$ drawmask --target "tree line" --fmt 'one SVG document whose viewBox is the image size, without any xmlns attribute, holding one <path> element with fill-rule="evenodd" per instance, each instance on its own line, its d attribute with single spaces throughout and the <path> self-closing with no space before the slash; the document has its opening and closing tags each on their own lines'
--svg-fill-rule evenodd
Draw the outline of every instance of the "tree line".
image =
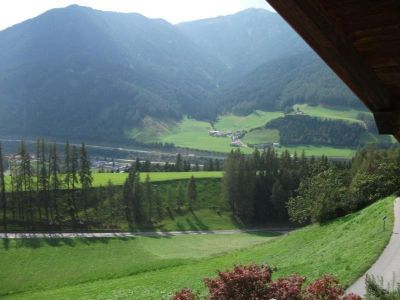
<svg viewBox="0 0 400 300">
<path fill-rule="evenodd" d="M 296 152 L 292 155 L 287 151 L 277 154 L 273 148 L 260 153 L 257 149 L 251 156 L 246 156 L 238 150 L 231 152 L 225 163 L 223 183 L 224 195 L 234 214 L 247 223 L 258 224 L 273 220 L 290 220 L 297 223 L 323 222 L 358 210 L 372 203 L 389 195 L 400 193 L 400 149 L 379 150 L 372 147 L 359 151 L 353 160 L 348 162 L 343 162 L 331 160 L 324 156 L 317 158 L 307 158 L 303 152 L 299 157 Z"/>
<path fill-rule="evenodd" d="M 10 221 L 26 228 L 33 228 L 36 223 L 49 225 L 59 223 L 63 218 L 63 213 L 68 212 L 71 222 L 76 225 L 79 221 L 78 210 L 84 210 L 86 215 L 87 205 L 86 201 L 88 192 L 91 188 L 93 179 L 91 172 L 90 162 L 84 142 L 79 147 L 65 143 L 63 157 L 55 143 L 47 143 L 39 139 L 36 144 L 36 154 L 31 156 L 25 142 L 21 142 L 17 155 L 11 155 L 8 161 L 9 167 L 9 181 L 5 180 L 4 157 L 0 152 L 0 175 L 1 197 L 3 216 L 3 225 L 6 230 Z"/>
<path fill-rule="evenodd" d="M 123 186 L 114 186 L 110 181 L 105 187 L 92 188 L 93 179 L 90 159 L 84 143 L 77 147 L 66 142 L 61 152 L 56 144 L 38 140 L 36 144 L 35 155 L 30 154 L 25 143 L 21 142 L 18 152 L 14 155 L 10 155 L 8 160 L 9 170 L 9 177 L 5 173 L 5 162 L 0 143 L 0 201 L 2 213 L 2 223 L 4 230 L 11 228 L 18 230 L 59 229 L 121 228 L 121 224 L 128 224 L 130 228 L 137 226 L 151 226 L 160 222 L 167 214 L 172 217 L 183 209 L 193 210 L 197 205 L 197 186 L 193 176 L 188 180 L 186 186 L 183 182 L 176 185 L 176 190 L 167 189 L 166 196 L 161 194 L 161 190 L 152 184 L 148 174 L 144 183 L 140 181 L 140 163 L 133 163 L 128 171 L 128 176 Z"/>
<path fill-rule="evenodd" d="M 311 144 L 337 146 L 342 146 L 354 147 L 359 145 L 363 142 L 362 138 L 363 134 L 367 133 L 367 129 L 358 123 L 352 123 L 339 120 L 331 120 L 308 116 L 306 115 L 287 115 L 283 117 L 275 119 L 266 124 L 266 127 L 279 130 L 280 140 L 281 144 Z"/>
</svg>

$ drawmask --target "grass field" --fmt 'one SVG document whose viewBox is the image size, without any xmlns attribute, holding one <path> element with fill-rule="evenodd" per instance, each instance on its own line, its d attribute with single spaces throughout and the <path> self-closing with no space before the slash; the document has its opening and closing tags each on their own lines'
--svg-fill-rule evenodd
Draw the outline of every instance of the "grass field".
<svg viewBox="0 0 400 300">
<path fill-rule="evenodd" d="M 270 112 L 257 110 L 253 113 L 249 115 L 245 116 L 241 116 L 230 114 L 220 116 L 215 124 L 215 128 L 218 130 L 229 130 L 233 131 L 240 130 L 250 130 L 250 129 L 264 126 L 266 123 L 273 119 L 283 116 L 283 112 Z"/>
<path fill-rule="evenodd" d="M 147 175 L 148 173 L 152 182 L 158 182 L 180 180 L 184 180 L 189 179 L 193 175 L 195 179 L 214 178 L 222 178 L 224 172 L 218 171 L 202 171 L 198 172 L 145 172 L 141 173 L 140 177 L 141 181 L 145 181 Z M 98 187 L 107 185 L 110 180 L 113 185 L 123 185 L 129 173 L 93 173 L 93 187 Z M 10 190 L 10 177 L 6 176 L 7 189 Z"/>
<path fill-rule="evenodd" d="M 231 234 L 233 235 L 193 235 L 155 238 L 145 237 L 130 238 L 66 239 L 41 239 L 11 240 L 6 246 L 4 241 L 1 242 L 0 254 L 0 295 L 11 293 L 33 290 L 39 291 L 57 287 L 72 285 L 104 279 L 118 278 L 194 262 L 194 258 L 201 259 L 237 249 L 258 244 L 270 239 L 271 235 Z M 29 295 L 23 295 L 23 299 L 30 299 Z"/>
<path fill-rule="evenodd" d="M 353 122 L 357 122 L 361 123 L 362 122 L 356 118 L 359 113 L 370 114 L 369 112 L 361 110 L 349 109 L 337 109 L 329 108 L 321 106 L 310 106 L 306 104 L 298 104 L 294 106 L 295 109 L 298 108 L 306 114 L 312 116 L 329 119 L 336 119 L 348 121 Z"/>
<path fill-rule="evenodd" d="M 190 179 L 192 175 L 195 179 L 214 178 L 222 178 L 224 172 L 218 171 L 202 171 L 198 172 L 145 172 L 141 173 L 140 176 L 141 181 L 145 181 L 147 174 L 149 174 L 151 181 L 154 182 L 170 181 Z M 106 186 L 110 180 L 114 185 L 122 185 L 125 181 L 129 173 L 93 173 L 93 187 L 102 186 Z"/>
<path fill-rule="evenodd" d="M 145 120 L 146 126 L 142 130 L 135 129 L 131 130 L 127 135 L 142 142 L 155 142 L 172 143 L 179 147 L 209 151 L 227 153 L 233 149 L 230 145 L 231 140 L 227 137 L 212 137 L 208 133 L 212 128 L 211 124 L 207 122 L 188 118 L 184 118 L 181 122 L 174 124 L 171 122 L 159 122 L 149 118 Z M 214 126 L 218 130 L 244 130 L 249 131 L 255 128 L 261 127 L 271 120 L 283 116 L 283 112 L 275 112 L 257 111 L 247 116 L 240 116 L 229 114 L 220 116 Z M 313 116 L 317 116 L 323 118 L 340 119 L 355 122 L 360 122 L 357 118 L 357 114 L 365 111 L 353 110 L 355 109 L 337 110 L 318 106 L 314 107 L 305 105 L 295 105 L 307 114 Z M 349 158 L 353 156 L 356 151 L 353 149 L 318 146 L 306 146 L 284 147 L 283 150 L 295 151 L 300 152 L 305 149 L 307 156 L 317 156 L 326 155 L 332 157 L 338 157 Z M 242 140 L 245 144 L 250 143 L 279 142 L 279 134 L 276 130 L 256 129 L 246 134 Z M 242 147 L 241 151 L 246 154 L 251 154 L 254 149 L 247 147 Z"/>
<path fill-rule="evenodd" d="M 303 145 L 298 145 L 294 146 L 286 146 L 278 148 L 278 152 L 283 152 L 281 151 L 287 150 L 291 153 L 297 152 L 298 156 L 304 149 L 306 156 L 313 156 L 317 157 L 323 155 L 330 157 L 345 158 L 349 159 L 354 156 L 357 150 L 356 149 L 344 148 L 333 147 L 325 146 Z"/>
<path fill-rule="evenodd" d="M 264 236 L 256 235 L 244 235 L 251 240 L 241 243 L 239 237 L 205 236 L 184 236 L 158 239 L 144 238 L 122 240 L 112 239 L 90 241 L 86 240 L 53 240 L 49 242 L 26 240 L 17 245 L 15 241 L 10 242 L 7 251 L 3 245 L 0 257 L 1 268 L 0 273 L 0 291 L 4 294 L 12 290 L 27 292 L 3 297 L 8 299 L 160 299 L 184 287 L 189 287 L 204 293 L 202 278 L 215 275 L 216 270 L 230 269 L 235 264 L 264 263 L 279 267 L 276 276 L 286 275 L 296 272 L 307 276 L 310 281 L 327 272 L 334 274 L 346 285 L 356 280 L 378 257 L 390 238 L 393 221 L 393 196 L 374 204 L 362 211 L 343 217 L 324 225 L 313 225 L 271 240 Z M 239 243 L 244 246 L 254 243 L 252 246 L 235 251 L 231 243 Z M 388 215 L 386 231 L 382 226 L 383 215 Z M 23 244 L 38 243 L 35 246 Z M 231 252 L 223 254 L 225 250 Z"/>
<path fill-rule="evenodd" d="M 279 136 L 279 131 L 274 129 L 259 128 L 252 131 L 246 134 L 242 140 L 244 143 L 248 144 L 269 143 L 279 142 L 280 137 Z"/>
<path fill-rule="evenodd" d="M 227 152 L 231 151 L 230 142 L 231 142 L 230 138 L 226 137 L 214 137 L 210 136 L 208 132 L 212 129 L 209 123 L 186 118 L 176 126 L 171 132 L 160 137 L 160 142 L 167 143 L 172 143 L 180 147 L 211 151 L 220 152 Z"/>
</svg>

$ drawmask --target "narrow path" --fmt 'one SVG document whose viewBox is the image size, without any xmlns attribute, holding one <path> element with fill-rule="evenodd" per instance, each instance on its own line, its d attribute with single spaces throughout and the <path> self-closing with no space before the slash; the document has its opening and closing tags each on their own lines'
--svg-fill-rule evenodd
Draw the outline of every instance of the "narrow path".
<svg viewBox="0 0 400 300">
<path fill-rule="evenodd" d="M 387 288 L 388 284 L 392 285 L 394 279 L 398 281 L 400 280 L 400 198 L 396 198 L 394 206 L 394 223 L 392 235 L 389 243 L 384 250 L 381 255 L 368 271 L 351 286 L 346 291 L 355 293 L 361 295 L 365 295 L 366 292 L 365 281 L 366 274 L 375 276 L 376 277 L 383 278 L 384 287 Z"/>
<path fill-rule="evenodd" d="M 62 232 L 40 233 L 32 233 L 28 232 L 24 233 L 0 233 L 0 238 L 18 239 L 25 238 L 101 238 L 124 237 L 135 237 L 139 236 L 152 237 L 165 237 L 183 235 L 193 235 L 216 234 L 234 234 L 241 233 L 264 232 L 273 232 L 285 234 L 295 229 L 293 228 L 260 228 L 258 229 L 243 229 L 221 230 L 188 231 L 158 231 L 136 232 L 92 232 L 94 233 L 86 232 Z"/>
</svg>

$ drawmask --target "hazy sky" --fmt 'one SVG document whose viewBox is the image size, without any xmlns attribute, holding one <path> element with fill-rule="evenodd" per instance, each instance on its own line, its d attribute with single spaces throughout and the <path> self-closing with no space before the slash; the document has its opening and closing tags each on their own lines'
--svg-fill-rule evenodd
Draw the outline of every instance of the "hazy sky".
<svg viewBox="0 0 400 300">
<path fill-rule="evenodd" d="M 21 22 L 25 20 L 36 16 L 52 8 L 63 7 L 73 4 L 92 7 L 97 9 L 104 10 L 122 12 L 137 12 L 151 18 L 162 18 L 172 23 L 230 14 L 251 7 L 263 8 L 273 10 L 264 0 L 0 0 L 0 30 Z"/>
</svg>

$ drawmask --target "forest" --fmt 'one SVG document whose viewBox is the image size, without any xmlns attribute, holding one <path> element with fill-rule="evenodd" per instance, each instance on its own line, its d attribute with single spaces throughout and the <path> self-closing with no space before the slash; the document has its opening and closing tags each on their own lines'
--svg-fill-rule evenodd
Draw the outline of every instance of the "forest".
<svg viewBox="0 0 400 300">
<path fill-rule="evenodd" d="M 400 194 L 400 149 L 394 148 L 387 150 L 381 150 L 371 147 L 359 151 L 352 161 L 343 162 L 330 160 L 326 157 L 307 159 L 303 152 L 300 158 L 295 152 L 293 156 L 285 150 L 279 157 L 274 150 L 268 150 L 261 153 L 256 150 L 252 156 L 244 156 L 239 150 L 231 153 L 225 163 L 225 171 L 223 181 L 224 195 L 234 213 L 249 223 L 261 224 L 267 220 L 288 220 L 298 223 L 303 223 L 325 222 L 361 209 L 378 200 L 393 194 Z"/>
<path fill-rule="evenodd" d="M 352 123 L 339 120 L 331 120 L 308 116 L 306 115 L 287 115 L 283 117 L 275 119 L 266 124 L 267 128 L 275 129 L 279 130 L 280 138 L 281 143 L 290 145 L 303 144 L 324 145 L 348 147 L 354 147 L 359 146 L 362 142 L 363 134 L 367 132 L 366 128 L 357 123 Z"/>
</svg>

